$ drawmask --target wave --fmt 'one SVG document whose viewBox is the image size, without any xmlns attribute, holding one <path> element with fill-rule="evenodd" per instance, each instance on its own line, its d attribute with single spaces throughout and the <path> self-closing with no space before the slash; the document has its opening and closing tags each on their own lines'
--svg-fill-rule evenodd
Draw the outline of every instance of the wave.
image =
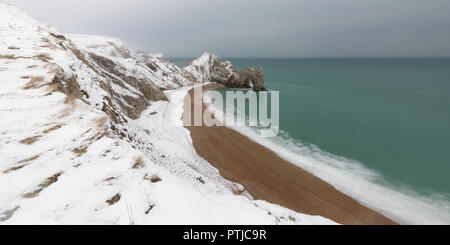
<svg viewBox="0 0 450 245">
<path fill-rule="evenodd" d="M 431 192 L 419 192 L 405 185 L 387 179 L 376 171 L 367 167 L 360 162 L 343 157 L 337 156 L 322 150 L 317 146 L 305 143 L 300 140 L 290 137 L 288 132 L 280 130 L 278 136 L 270 138 L 261 137 L 262 128 L 245 126 L 246 127 L 228 127 L 248 137 L 252 140 L 262 145 L 276 153 L 277 155 L 332 185 L 338 190 L 352 197 L 364 205 L 372 209 L 401 224 L 450 224 L 450 196 Z M 219 115 L 223 113 L 223 108 L 214 108 L 213 110 L 217 119 L 222 120 Z M 238 112 L 238 116 L 245 117 L 248 121 L 248 117 L 243 114 Z M 232 105 L 225 105 L 228 107 Z"/>
</svg>

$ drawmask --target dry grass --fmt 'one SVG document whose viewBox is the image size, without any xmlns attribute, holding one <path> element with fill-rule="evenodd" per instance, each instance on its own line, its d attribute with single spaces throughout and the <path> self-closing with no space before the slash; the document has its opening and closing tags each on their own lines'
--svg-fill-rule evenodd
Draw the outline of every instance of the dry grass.
<svg viewBox="0 0 450 245">
<path fill-rule="evenodd" d="M 64 104 L 75 104 L 75 98 L 72 96 L 66 96 L 66 98 L 64 100 Z M 58 87 L 59 89 L 59 86 Z"/>
<path fill-rule="evenodd" d="M 162 181 L 162 180 L 159 176 L 155 175 L 148 176 L 150 175 L 146 174 L 144 177 L 144 179 L 149 181 L 153 183 L 156 183 Z"/>
<path fill-rule="evenodd" d="M 104 157 L 106 157 L 111 151 L 112 150 L 108 149 L 101 155 Z"/>
<path fill-rule="evenodd" d="M 55 174 L 52 176 L 46 179 L 41 185 L 41 186 L 45 188 L 49 186 L 58 181 L 58 179 L 62 174 L 62 172 Z"/>
<path fill-rule="evenodd" d="M 26 166 L 31 162 L 37 159 L 40 155 L 39 154 L 32 157 L 22 160 L 17 163 L 21 165 L 19 165 L 12 167 L 4 171 L 4 173 L 9 173 L 21 169 Z"/>
<path fill-rule="evenodd" d="M 106 204 L 107 202 L 110 206 L 115 204 L 116 203 L 121 199 L 121 195 L 118 193 L 111 198 L 107 200 L 106 199 Z"/>
<path fill-rule="evenodd" d="M 67 104 L 69 105 L 67 106 L 63 109 L 58 112 L 58 118 L 60 119 L 64 118 L 68 116 L 73 112 L 75 111 L 77 107 L 73 100 L 71 103 L 66 103 L 66 99 L 65 98 L 64 103 Z"/>
<path fill-rule="evenodd" d="M 48 134 L 56 130 L 60 129 L 63 125 L 59 124 L 57 125 L 56 125 L 43 131 L 43 134 Z"/>
<path fill-rule="evenodd" d="M 38 46 L 41 48 L 52 48 L 52 46 L 55 46 L 49 43 L 46 44 Z"/>
<path fill-rule="evenodd" d="M 46 89 L 45 87 L 45 92 L 48 92 L 44 95 L 46 96 L 51 95 L 53 92 L 58 91 L 58 84 L 50 83 L 52 84 L 47 84 Z"/>
<path fill-rule="evenodd" d="M 94 134 L 94 135 L 87 139 L 88 142 L 92 143 L 99 140 L 107 135 L 107 130 L 105 129 L 100 131 L 99 131 Z"/>
<path fill-rule="evenodd" d="M 35 160 L 39 158 L 40 157 L 39 153 L 38 155 L 36 155 L 27 159 L 25 159 L 18 162 L 21 163 L 30 162 Z"/>
<path fill-rule="evenodd" d="M 39 195 L 39 193 L 44 189 L 38 189 L 32 192 L 30 192 L 23 194 L 24 199 L 25 198 L 33 198 Z"/>
<path fill-rule="evenodd" d="M 23 89 L 27 89 L 38 88 L 42 87 L 41 83 L 43 82 L 45 78 L 41 76 L 35 76 L 37 77 L 32 77 L 30 81 L 25 85 Z"/>
<path fill-rule="evenodd" d="M 18 50 L 21 48 L 14 46 L 9 46 L 8 49 L 13 50 Z"/>
<path fill-rule="evenodd" d="M 102 128 L 105 124 L 107 122 L 108 118 L 107 116 L 101 116 L 103 117 L 99 117 L 93 120 L 95 127 L 100 128 Z"/>
<path fill-rule="evenodd" d="M 74 153 L 79 157 L 83 155 L 87 152 L 88 146 L 80 146 L 80 147 L 73 149 L 72 152 Z"/>
<path fill-rule="evenodd" d="M 56 63 L 54 62 L 50 62 L 43 65 L 43 67 L 47 69 L 50 69 L 55 68 L 60 66 Z"/>
<path fill-rule="evenodd" d="M 65 36 L 63 35 L 52 33 L 50 33 L 50 35 L 60 40 L 66 40 Z"/>
<path fill-rule="evenodd" d="M 19 58 L 14 55 L 0 55 L 0 59 L 16 59 Z"/>
<path fill-rule="evenodd" d="M 50 62 L 48 61 L 52 60 L 52 58 L 49 54 L 45 53 L 40 53 L 42 54 L 39 54 L 33 57 L 34 58 L 40 60 L 44 62 Z"/>
<path fill-rule="evenodd" d="M 156 206 L 152 204 L 151 203 L 145 212 L 146 215 Z"/>
<path fill-rule="evenodd" d="M 103 180 L 103 181 L 107 182 L 117 179 L 116 177 L 110 177 Z"/>
<path fill-rule="evenodd" d="M 57 50 L 58 48 L 58 46 L 51 43 L 46 43 L 48 44 L 41 45 L 40 48 L 48 48 L 52 50 Z"/>
<path fill-rule="evenodd" d="M 150 115 L 156 115 L 157 114 L 156 110 L 155 112 L 151 112 Z"/>
<path fill-rule="evenodd" d="M 90 129 L 88 129 L 84 132 L 80 135 L 82 136 L 85 136 L 86 135 L 93 130 L 92 129 L 91 127 Z"/>
<path fill-rule="evenodd" d="M 32 137 L 31 137 L 21 140 L 20 143 L 23 144 L 30 145 L 34 143 L 42 137 L 41 135 L 37 135 Z"/>
<path fill-rule="evenodd" d="M 38 67 L 38 65 L 31 65 L 27 66 L 28 69 L 30 69 Z"/>
<path fill-rule="evenodd" d="M 5 173 L 9 173 L 20 169 L 26 166 L 26 164 L 24 164 L 22 165 L 16 166 L 8 169 L 3 172 Z"/>
<path fill-rule="evenodd" d="M 59 67 L 51 67 L 49 71 L 47 72 L 50 74 L 57 75 L 55 74 L 60 74 L 64 71 Z"/>
<path fill-rule="evenodd" d="M 135 169 L 141 168 L 144 167 L 144 159 L 143 161 L 142 156 L 138 156 L 140 157 L 136 157 L 133 162 L 132 168 Z"/>
</svg>

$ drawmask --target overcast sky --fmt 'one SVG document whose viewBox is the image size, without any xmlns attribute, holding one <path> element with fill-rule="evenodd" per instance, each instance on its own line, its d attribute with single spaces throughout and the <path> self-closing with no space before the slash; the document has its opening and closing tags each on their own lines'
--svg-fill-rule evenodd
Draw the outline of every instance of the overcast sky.
<svg viewBox="0 0 450 245">
<path fill-rule="evenodd" d="M 69 33 L 106 35 L 120 38 L 135 49 L 156 52 L 161 52 L 170 57 L 196 57 L 207 51 L 226 57 L 393 57 L 428 57 L 433 56 L 450 57 L 450 0 L 212 0 L 124 0 L 77 0 L 10 0 L 4 1 L 20 7 L 36 18 L 58 28 L 63 32 Z"/>
</svg>

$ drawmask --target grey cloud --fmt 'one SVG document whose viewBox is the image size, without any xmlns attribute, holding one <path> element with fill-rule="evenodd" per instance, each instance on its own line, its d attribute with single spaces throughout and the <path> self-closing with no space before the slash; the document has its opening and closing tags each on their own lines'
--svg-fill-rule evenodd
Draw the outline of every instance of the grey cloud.
<svg viewBox="0 0 450 245">
<path fill-rule="evenodd" d="M 75 1 L 42 0 L 38 1 L 20 0 L 8 1 L 26 10 L 33 16 L 65 32 L 104 35 L 118 37 L 137 49 L 163 53 L 173 57 L 195 57 L 206 51 L 229 57 L 337 57 L 350 56 L 354 57 L 369 56 L 373 57 L 390 56 L 404 57 L 419 56 L 450 56 L 450 1 L 444 0 L 287 0 L 264 1 L 260 0 L 157 0 L 149 1 L 133 0 L 121 1 L 105 0 L 89 1 L 85 0 Z"/>
</svg>

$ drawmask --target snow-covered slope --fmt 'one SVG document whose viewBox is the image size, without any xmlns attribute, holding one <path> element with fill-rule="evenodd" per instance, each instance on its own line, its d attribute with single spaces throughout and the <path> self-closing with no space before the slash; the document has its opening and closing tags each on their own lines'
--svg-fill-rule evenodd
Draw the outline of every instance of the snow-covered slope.
<svg viewBox="0 0 450 245">
<path fill-rule="evenodd" d="M 56 30 L 29 17 L 22 11 L 10 5 L 0 4 L 0 224 L 329 224 L 333 222 L 321 217 L 305 215 L 262 201 L 254 201 L 241 185 L 224 180 L 217 170 L 196 154 L 188 131 L 182 126 L 181 117 L 184 97 L 196 80 L 192 74 L 173 65 L 161 55 L 140 55 L 132 51 L 116 39 L 62 34 Z"/>
<path fill-rule="evenodd" d="M 114 38 L 102 36 L 86 35 L 82 35 L 72 34 L 67 36 L 73 41 L 80 47 L 87 51 L 92 52 L 98 53 L 100 55 L 115 57 L 125 58 L 131 58 L 136 56 L 133 50 L 129 49 L 121 40 Z"/>
</svg>

